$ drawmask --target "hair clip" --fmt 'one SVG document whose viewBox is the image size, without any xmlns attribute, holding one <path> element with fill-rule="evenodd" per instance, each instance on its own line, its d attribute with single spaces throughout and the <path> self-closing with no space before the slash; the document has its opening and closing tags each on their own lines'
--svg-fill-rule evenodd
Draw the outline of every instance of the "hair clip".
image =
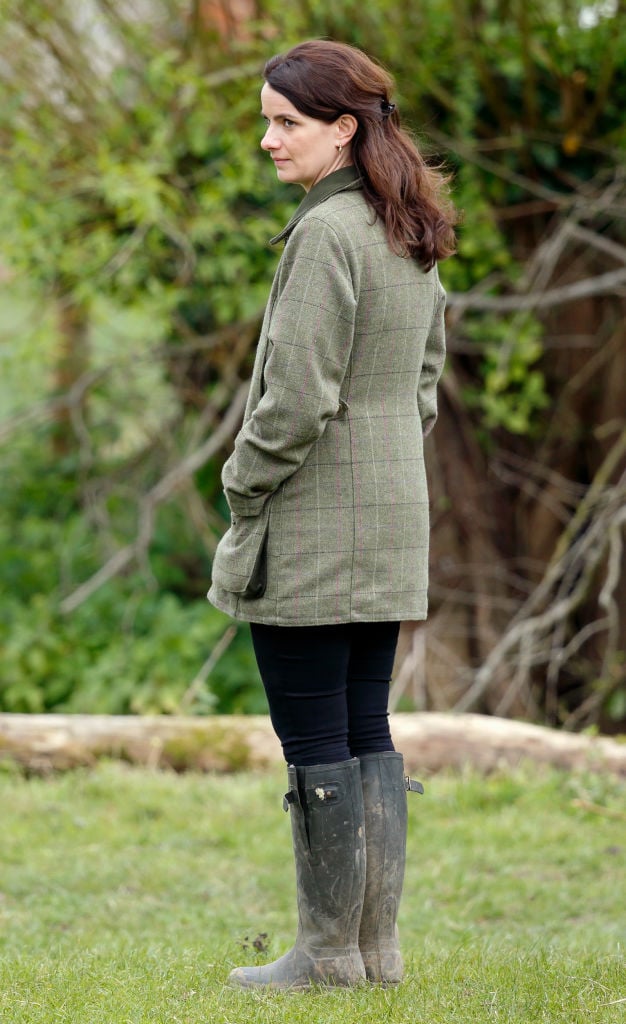
<svg viewBox="0 0 626 1024">
<path fill-rule="evenodd" d="M 384 98 L 381 102 L 381 112 L 384 117 L 388 117 L 394 112 L 396 108 L 396 104 L 387 102 Z"/>
</svg>

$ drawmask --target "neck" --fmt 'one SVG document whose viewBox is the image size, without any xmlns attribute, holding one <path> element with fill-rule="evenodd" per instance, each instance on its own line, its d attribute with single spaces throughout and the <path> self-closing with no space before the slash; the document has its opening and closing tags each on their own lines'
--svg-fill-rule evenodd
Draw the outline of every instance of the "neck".
<svg viewBox="0 0 626 1024">
<path fill-rule="evenodd" d="M 330 166 L 315 180 L 308 186 L 303 186 L 307 192 L 324 178 L 338 170 L 353 164 L 350 147 L 345 147 L 342 151 L 337 153 Z"/>
</svg>

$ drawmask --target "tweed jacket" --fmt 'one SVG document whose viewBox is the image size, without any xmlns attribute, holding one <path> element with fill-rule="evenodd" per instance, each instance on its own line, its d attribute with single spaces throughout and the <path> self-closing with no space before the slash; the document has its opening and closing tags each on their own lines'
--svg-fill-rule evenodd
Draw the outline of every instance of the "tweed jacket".
<svg viewBox="0 0 626 1024">
<path fill-rule="evenodd" d="M 328 174 L 310 190 L 285 229 L 272 242 L 286 239 L 264 317 L 243 424 L 221 477 L 232 516 L 230 528 L 219 543 L 214 560 L 209 601 L 238 619 L 287 626 L 426 618 L 427 610 L 429 515 L 422 440 L 436 419 L 436 386 L 444 365 L 444 294 L 435 269 L 425 273 L 414 260 L 393 254 L 382 226 L 367 205 L 354 166 Z"/>
</svg>

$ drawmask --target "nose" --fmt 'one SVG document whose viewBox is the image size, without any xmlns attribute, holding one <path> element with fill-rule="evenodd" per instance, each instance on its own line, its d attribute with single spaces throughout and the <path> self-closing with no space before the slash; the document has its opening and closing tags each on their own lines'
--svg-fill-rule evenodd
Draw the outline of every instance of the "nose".
<svg viewBox="0 0 626 1024">
<path fill-rule="evenodd" d="M 272 126 L 268 125 L 265 133 L 260 142 L 261 148 L 267 151 L 277 148 L 281 144 L 273 138 L 272 131 Z"/>
</svg>

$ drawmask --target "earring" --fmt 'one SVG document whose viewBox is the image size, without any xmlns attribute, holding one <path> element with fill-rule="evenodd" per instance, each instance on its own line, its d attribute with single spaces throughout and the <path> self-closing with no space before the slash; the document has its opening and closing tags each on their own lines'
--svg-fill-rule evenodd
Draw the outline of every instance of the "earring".
<svg viewBox="0 0 626 1024">
<path fill-rule="evenodd" d="M 341 154 L 343 147 L 341 143 L 338 143 L 336 147 L 338 150 L 339 154 Z"/>
</svg>

